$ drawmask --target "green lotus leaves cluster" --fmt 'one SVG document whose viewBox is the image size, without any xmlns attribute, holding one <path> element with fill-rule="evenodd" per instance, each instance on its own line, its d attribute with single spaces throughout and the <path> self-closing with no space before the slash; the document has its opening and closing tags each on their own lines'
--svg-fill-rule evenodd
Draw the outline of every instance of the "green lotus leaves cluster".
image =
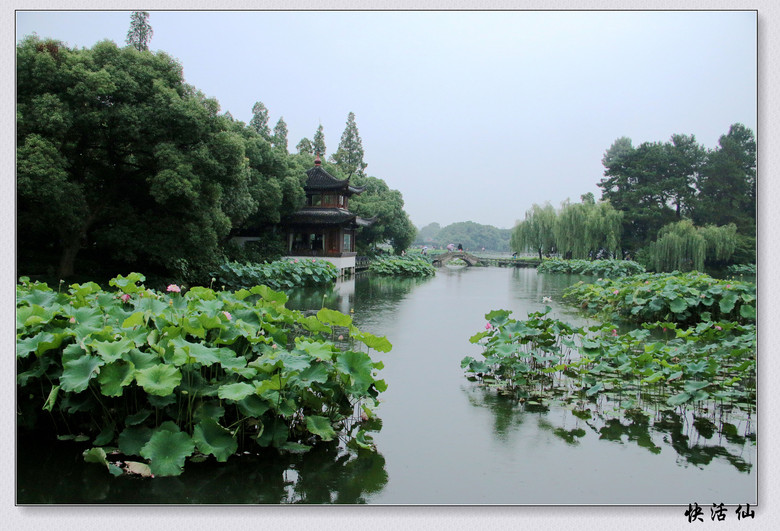
<svg viewBox="0 0 780 531">
<path fill-rule="evenodd" d="M 387 352 L 392 348 L 388 340 L 356 329 L 350 316 L 327 308 L 309 317 L 285 307 L 287 296 L 262 285 L 233 292 L 197 287 L 183 293 L 173 285 L 166 294 L 144 288 L 144 276 L 136 273 L 110 280 L 115 292 L 103 291 L 96 283 L 74 284 L 58 291 L 23 277 L 17 287 L 17 383 L 20 425 L 33 426 L 51 422 L 60 435 L 85 435 L 95 447 L 85 453 L 85 460 L 105 465 L 112 474 L 119 469 L 104 456 L 115 451 L 126 457 L 124 469 L 156 476 L 181 475 L 186 460 L 193 456 L 211 456 L 222 463 L 247 445 L 304 451 L 320 440 L 329 441 L 336 438 L 365 449 L 373 446 L 363 422 L 387 384 L 374 376 L 384 366 L 359 348 Z M 335 340 L 333 326 L 347 328 L 348 340 Z"/>
</svg>

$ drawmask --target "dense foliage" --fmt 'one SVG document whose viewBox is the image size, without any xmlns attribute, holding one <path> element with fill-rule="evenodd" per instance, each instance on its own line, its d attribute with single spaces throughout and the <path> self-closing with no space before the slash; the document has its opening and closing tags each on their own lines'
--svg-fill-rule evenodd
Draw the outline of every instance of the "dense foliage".
<svg viewBox="0 0 780 531">
<path fill-rule="evenodd" d="M 126 472 L 163 476 L 180 475 L 187 457 L 212 456 L 221 463 L 248 445 L 304 452 L 319 440 L 343 439 L 362 448 L 372 446 L 367 434 L 378 395 L 387 385 L 374 377 L 382 365 L 357 348 L 358 343 L 386 353 L 391 347 L 387 340 L 355 329 L 350 316 L 323 308 L 313 317 L 285 308 L 286 295 L 263 286 L 232 292 L 196 287 L 183 294 L 177 286 L 169 286 L 167 294 L 145 289 L 142 275 L 136 273 L 111 279 L 115 291 L 103 291 L 96 283 L 73 284 L 65 291 L 54 291 L 46 285 L 22 278 L 17 287 L 17 359 L 18 423 L 24 426 L 51 425 L 61 437 L 79 437 L 91 440 L 94 447 L 84 454 L 87 461 L 98 462 L 116 475 L 124 472 L 113 463 L 122 462 Z M 336 326 L 347 336 L 336 339 Z M 106 454 L 119 452 L 108 463 Z"/>
<path fill-rule="evenodd" d="M 720 136 L 718 148 L 708 151 L 697 143 L 693 135 L 673 135 L 668 143 L 646 142 L 635 148 L 627 137 L 619 139 L 606 151 L 603 161 L 606 176 L 598 184 L 603 191 L 602 197 L 623 213 L 623 248 L 629 252 L 635 252 L 653 241 L 663 226 L 685 219 L 692 219 L 700 228 L 709 225 L 724 226 L 734 223 L 741 243 L 737 246 L 745 251 L 740 260 L 754 260 L 756 219 L 756 142 L 752 131 L 741 124 L 733 124 L 726 135 Z"/>
<path fill-rule="evenodd" d="M 369 271 L 379 275 L 420 277 L 435 276 L 436 269 L 428 259 L 418 256 L 408 256 L 404 257 L 382 258 L 372 261 L 369 266 Z"/>
<path fill-rule="evenodd" d="M 537 271 L 541 273 L 562 273 L 569 274 L 590 275 L 602 277 L 613 277 L 633 275 L 646 272 L 644 267 L 634 261 L 622 260 L 572 260 L 550 259 L 544 261 L 537 267 Z"/>
<path fill-rule="evenodd" d="M 153 53 L 104 41 L 89 49 L 72 49 L 57 41 L 42 41 L 33 35 L 17 45 L 17 188 L 18 230 L 26 236 L 18 241 L 20 270 L 31 273 L 43 273 L 59 261 L 56 273 L 60 278 L 74 275 L 77 254 L 108 269 L 129 263 L 185 280 L 204 279 L 233 228 L 249 222 L 276 223 L 281 215 L 303 204 L 302 173 L 288 168 L 284 157 L 254 131 L 218 113 L 219 105 L 184 82 L 181 65 L 162 52 Z"/>
<path fill-rule="evenodd" d="M 69 278 L 75 275 L 108 278 L 129 265 L 180 282 L 207 284 L 210 272 L 226 259 L 230 238 L 242 229 L 254 236 L 271 234 L 283 217 L 303 206 L 306 171 L 314 165 L 310 153 L 291 155 L 287 152 L 286 124 L 280 119 L 271 135 L 268 108 L 256 101 L 250 125 L 233 119 L 228 113 L 220 115 L 218 102 L 185 83 L 181 65 L 163 52 L 147 52 L 143 41 L 152 35 L 149 27 L 124 49 L 107 40 L 89 49 L 68 48 L 63 42 L 27 37 L 17 45 L 17 229 L 26 236 L 18 240 L 18 266 L 24 274 Z M 358 196 L 353 204 L 361 217 L 378 219 L 376 224 L 356 239 L 363 246 L 390 241 L 399 254 L 414 239 L 414 228 L 403 208 L 403 196 L 376 177 L 363 177 L 369 190 L 365 197 Z M 324 133 L 320 124 L 310 151 L 325 152 Z M 349 175 L 354 161 L 345 157 L 342 170 Z M 272 256 L 274 248 L 259 253 Z"/>
<path fill-rule="evenodd" d="M 296 259 L 279 260 L 264 264 L 229 262 L 222 264 L 214 274 L 217 284 L 231 290 L 238 290 L 242 288 L 250 288 L 256 285 L 264 285 L 277 290 L 283 290 L 301 286 L 312 286 L 332 284 L 338 277 L 338 270 L 335 265 L 325 260 L 305 259 Z"/>
</svg>

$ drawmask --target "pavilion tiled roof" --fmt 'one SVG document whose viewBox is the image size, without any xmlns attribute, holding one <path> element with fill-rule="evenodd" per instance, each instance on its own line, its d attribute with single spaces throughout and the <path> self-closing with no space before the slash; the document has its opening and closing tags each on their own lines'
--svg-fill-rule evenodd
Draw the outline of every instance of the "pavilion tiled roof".
<svg viewBox="0 0 780 531">
<path fill-rule="evenodd" d="M 306 207 L 285 218 L 287 224 L 302 225 L 314 224 L 321 225 L 340 225 L 351 222 L 355 222 L 357 216 L 343 209 L 329 208 L 318 208 Z"/>
<path fill-rule="evenodd" d="M 343 190 L 351 194 L 361 193 L 366 188 L 352 186 L 349 182 L 349 178 L 342 180 L 337 179 L 326 171 L 320 165 L 316 165 L 306 172 L 308 177 L 305 187 L 307 191 L 318 191 Z"/>
</svg>

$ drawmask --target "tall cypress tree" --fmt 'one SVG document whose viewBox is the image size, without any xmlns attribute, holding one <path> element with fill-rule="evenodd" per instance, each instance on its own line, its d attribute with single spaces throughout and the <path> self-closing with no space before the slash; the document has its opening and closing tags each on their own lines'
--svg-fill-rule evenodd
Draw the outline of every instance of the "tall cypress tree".
<svg viewBox="0 0 780 531">
<path fill-rule="evenodd" d="M 270 130 L 268 125 L 269 115 L 268 111 L 264 104 L 258 101 L 254 105 L 252 109 L 253 116 L 249 124 L 252 129 L 253 129 L 265 139 L 270 139 Z"/>
<path fill-rule="evenodd" d="M 287 151 L 288 147 L 288 129 L 286 123 L 281 116 L 280 118 L 275 126 L 273 131 L 272 144 L 276 147 L 280 147 Z"/>
<path fill-rule="evenodd" d="M 149 43 L 153 35 L 153 31 L 151 26 L 148 21 L 149 17 L 149 13 L 145 11 L 134 11 L 131 15 L 131 24 L 126 39 L 126 43 L 134 47 L 140 51 L 147 51 Z"/>
<path fill-rule="evenodd" d="M 323 126 L 320 124 L 314 136 L 313 143 L 314 153 L 321 155 L 323 158 L 326 152 L 326 147 L 324 139 Z"/>
<path fill-rule="evenodd" d="M 355 114 L 350 111 L 345 129 L 341 137 L 340 143 L 336 153 L 332 157 L 333 162 L 339 165 L 343 172 L 349 176 L 355 175 L 364 176 L 364 171 L 367 165 L 363 160 L 364 152 L 361 139 L 355 121 Z"/>
</svg>

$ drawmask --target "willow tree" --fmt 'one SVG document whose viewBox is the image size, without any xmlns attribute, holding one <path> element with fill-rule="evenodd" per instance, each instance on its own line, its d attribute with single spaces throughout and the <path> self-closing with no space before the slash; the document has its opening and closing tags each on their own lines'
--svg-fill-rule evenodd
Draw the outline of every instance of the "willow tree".
<svg viewBox="0 0 780 531">
<path fill-rule="evenodd" d="M 697 230 L 692 221 L 686 219 L 679 222 L 666 225 L 659 230 L 658 239 L 648 246 L 652 268 L 658 271 L 680 271 L 699 270 L 703 269 L 706 253 L 707 243 L 703 235 Z"/>
<path fill-rule="evenodd" d="M 679 222 L 666 225 L 659 232 L 657 240 L 651 244 L 648 248 L 652 268 L 658 271 L 674 271 L 703 270 L 705 263 L 726 262 L 733 254 L 737 243 L 737 227 L 733 224 L 722 226 L 709 225 L 704 227 L 696 227 L 691 220 L 685 219 Z"/>
<path fill-rule="evenodd" d="M 622 224 L 622 213 L 614 209 L 609 201 L 594 202 L 586 200 L 580 203 L 564 203 L 557 217 L 554 230 L 555 236 L 555 244 L 558 250 L 564 257 L 579 259 L 593 259 L 601 252 L 605 252 L 614 256 L 618 254 L 620 248 Z"/>
<path fill-rule="evenodd" d="M 539 255 L 540 261 L 544 253 L 554 252 L 555 246 L 555 227 L 557 215 L 554 208 L 547 202 L 543 207 L 535 203 L 525 214 L 525 219 L 516 226 L 512 233 L 510 245 L 513 251 L 519 252 L 527 250 L 532 250 Z"/>
</svg>

